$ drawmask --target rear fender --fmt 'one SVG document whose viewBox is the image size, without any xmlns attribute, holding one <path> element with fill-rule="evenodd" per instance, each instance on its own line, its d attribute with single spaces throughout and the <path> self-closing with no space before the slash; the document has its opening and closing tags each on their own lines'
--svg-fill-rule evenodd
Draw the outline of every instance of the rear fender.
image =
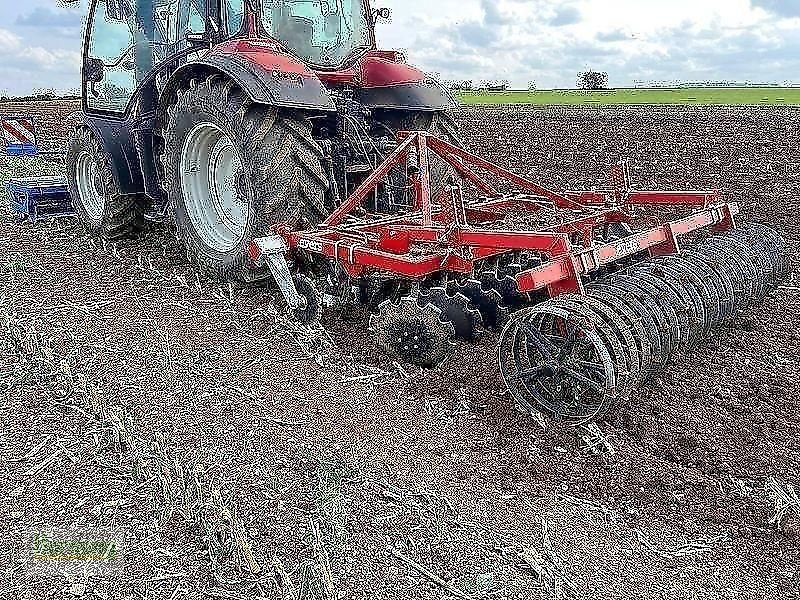
<svg viewBox="0 0 800 600">
<path fill-rule="evenodd" d="M 194 78 L 205 78 L 215 73 L 223 75 L 236 82 L 254 102 L 274 106 L 321 112 L 335 111 L 336 107 L 327 90 L 316 74 L 300 61 L 283 53 L 273 43 L 251 40 L 233 40 L 216 46 L 200 60 L 193 61 L 176 70 L 162 91 L 159 106 L 159 122 L 163 125 L 166 121 L 166 108 L 175 102 L 178 91 Z"/>
<path fill-rule="evenodd" d="M 457 103 L 441 85 L 434 81 L 425 81 L 416 83 L 405 83 L 387 86 L 364 88 L 356 91 L 356 99 L 363 104 L 372 108 L 376 108 L 411 111 L 426 111 L 431 112 L 450 111 L 457 108 Z"/>
<path fill-rule="evenodd" d="M 455 109 L 458 104 L 448 91 L 438 82 L 412 66 L 389 59 L 385 55 L 395 53 L 373 52 L 360 60 L 360 85 L 356 92 L 356 98 L 365 105 L 376 108 L 396 109 L 418 111 L 445 111 Z"/>
<path fill-rule="evenodd" d="M 77 112 L 70 115 L 67 120 L 70 131 L 82 126 L 87 127 L 100 142 L 106 153 L 110 156 L 112 171 L 120 191 L 123 195 L 144 193 L 145 189 L 141 168 L 131 125 L 129 121 L 117 118 L 92 115 L 88 115 L 82 112 Z"/>
</svg>

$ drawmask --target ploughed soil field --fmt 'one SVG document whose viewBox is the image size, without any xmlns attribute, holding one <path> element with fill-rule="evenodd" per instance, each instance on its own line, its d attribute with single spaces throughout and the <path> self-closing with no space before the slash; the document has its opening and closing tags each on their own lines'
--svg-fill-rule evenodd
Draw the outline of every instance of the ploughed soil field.
<svg viewBox="0 0 800 600">
<path fill-rule="evenodd" d="M 571 429 L 519 414 L 506 394 L 496 364 L 497 334 L 486 334 L 477 345 L 460 345 L 448 363 L 433 371 L 399 366 L 377 353 L 363 320 L 326 315 L 323 329 L 303 329 L 283 317 L 268 291 L 229 287 L 199 277 L 163 226 L 114 245 L 91 240 L 70 218 L 32 226 L 0 211 L 0 501 L 5 508 L 0 516 L 0 598 L 228 598 L 311 599 L 564 598 L 771 599 L 800 597 L 800 503 L 794 490 L 800 481 L 800 273 L 800 111 L 786 108 L 467 108 L 458 116 L 467 148 L 557 189 L 602 185 L 610 164 L 631 157 L 639 188 L 720 188 L 743 207 L 743 218 L 767 222 L 786 235 L 793 255 L 793 280 L 691 353 L 592 430 Z M 53 527 L 120 541 L 119 557 L 89 562 L 100 570 L 76 570 L 32 556 L 32 538 Z M 58 171 L 57 164 L 1 159 L 0 175 Z"/>
<path fill-rule="evenodd" d="M 6 117 L 17 116 L 33 116 L 39 144 L 43 150 L 57 150 L 61 148 L 68 133 L 66 119 L 72 112 L 80 110 L 81 100 L 65 100 L 58 102 L 6 102 L 0 103 L 0 116 Z"/>
</svg>

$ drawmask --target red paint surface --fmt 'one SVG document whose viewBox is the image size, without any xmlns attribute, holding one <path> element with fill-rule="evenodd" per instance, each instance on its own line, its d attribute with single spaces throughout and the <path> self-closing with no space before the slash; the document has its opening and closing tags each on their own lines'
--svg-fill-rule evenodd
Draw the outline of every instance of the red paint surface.
<svg viewBox="0 0 800 600">
<path fill-rule="evenodd" d="M 372 51 L 363 56 L 359 61 L 349 68 L 337 71 L 312 71 L 301 60 L 282 52 L 278 44 L 271 40 L 237 39 L 225 42 L 215 47 L 211 53 L 238 56 L 265 70 L 296 74 L 306 78 L 318 78 L 327 85 L 348 85 L 361 88 L 382 87 L 421 82 L 426 79 L 425 74 L 417 69 L 397 61 L 402 59 L 402 55 L 393 51 Z"/>
<path fill-rule="evenodd" d="M 384 87 L 412 83 L 418 83 L 427 79 L 424 73 L 417 69 L 401 62 L 396 62 L 403 56 L 393 51 L 372 51 L 364 56 L 354 65 L 350 68 L 338 71 L 318 71 L 317 76 L 325 83 L 331 85 L 344 84 L 362 88 Z"/>
<path fill-rule="evenodd" d="M 231 55 L 236 55 L 263 69 L 271 71 L 273 70 L 300 75 L 306 78 L 312 78 L 316 75 L 301 61 L 292 56 L 282 53 L 278 45 L 268 40 L 245 40 L 239 39 L 228 41 L 217 46 L 212 50 L 212 54 Z"/>
<path fill-rule="evenodd" d="M 362 87 L 381 87 L 402 84 L 423 82 L 426 78 L 423 72 L 406 64 L 394 62 L 376 55 L 366 55 L 360 62 Z"/>
</svg>

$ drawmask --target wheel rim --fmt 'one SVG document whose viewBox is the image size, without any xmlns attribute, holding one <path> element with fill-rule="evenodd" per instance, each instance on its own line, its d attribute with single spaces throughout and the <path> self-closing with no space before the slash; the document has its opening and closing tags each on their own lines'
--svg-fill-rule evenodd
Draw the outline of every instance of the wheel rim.
<svg viewBox="0 0 800 600">
<path fill-rule="evenodd" d="M 242 161 L 232 139 L 213 123 L 202 123 L 194 127 L 186 137 L 182 150 L 180 175 L 184 199 L 188 215 L 197 233 L 205 244 L 212 249 L 221 252 L 227 252 L 237 247 L 243 240 L 248 219 L 249 205 L 238 196 L 236 181 L 242 169 Z"/>
<path fill-rule="evenodd" d="M 96 162 L 90 152 L 84 151 L 78 155 L 76 163 L 76 180 L 81 202 L 86 212 L 91 219 L 95 221 L 101 220 L 103 215 L 105 200 L 98 181 L 98 173 Z"/>
</svg>

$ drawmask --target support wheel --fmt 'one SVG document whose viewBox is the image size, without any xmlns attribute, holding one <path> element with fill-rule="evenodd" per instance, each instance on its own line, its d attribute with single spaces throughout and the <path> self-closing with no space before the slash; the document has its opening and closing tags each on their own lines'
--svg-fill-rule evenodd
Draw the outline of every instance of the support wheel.
<svg viewBox="0 0 800 600">
<path fill-rule="evenodd" d="M 297 321 L 303 324 L 311 324 L 319 321 L 322 314 L 322 302 L 319 291 L 311 279 L 304 275 L 300 274 L 294 276 L 293 280 L 297 291 L 301 299 L 301 305 L 292 311 L 294 316 Z"/>
<path fill-rule="evenodd" d="M 144 222 L 136 196 L 121 195 L 111 165 L 111 159 L 93 133 L 86 127 L 77 127 L 70 140 L 65 160 L 68 186 L 79 221 L 90 234 L 111 240 L 122 238 L 143 228 Z"/>
<path fill-rule="evenodd" d="M 574 311 L 547 303 L 518 312 L 510 319 L 501 336 L 499 351 L 499 365 L 504 382 L 520 408 L 527 412 L 537 412 L 572 425 L 579 425 L 598 420 L 604 416 L 619 396 L 617 371 L 615 362 L 592 322 Z"/>
</svg>

